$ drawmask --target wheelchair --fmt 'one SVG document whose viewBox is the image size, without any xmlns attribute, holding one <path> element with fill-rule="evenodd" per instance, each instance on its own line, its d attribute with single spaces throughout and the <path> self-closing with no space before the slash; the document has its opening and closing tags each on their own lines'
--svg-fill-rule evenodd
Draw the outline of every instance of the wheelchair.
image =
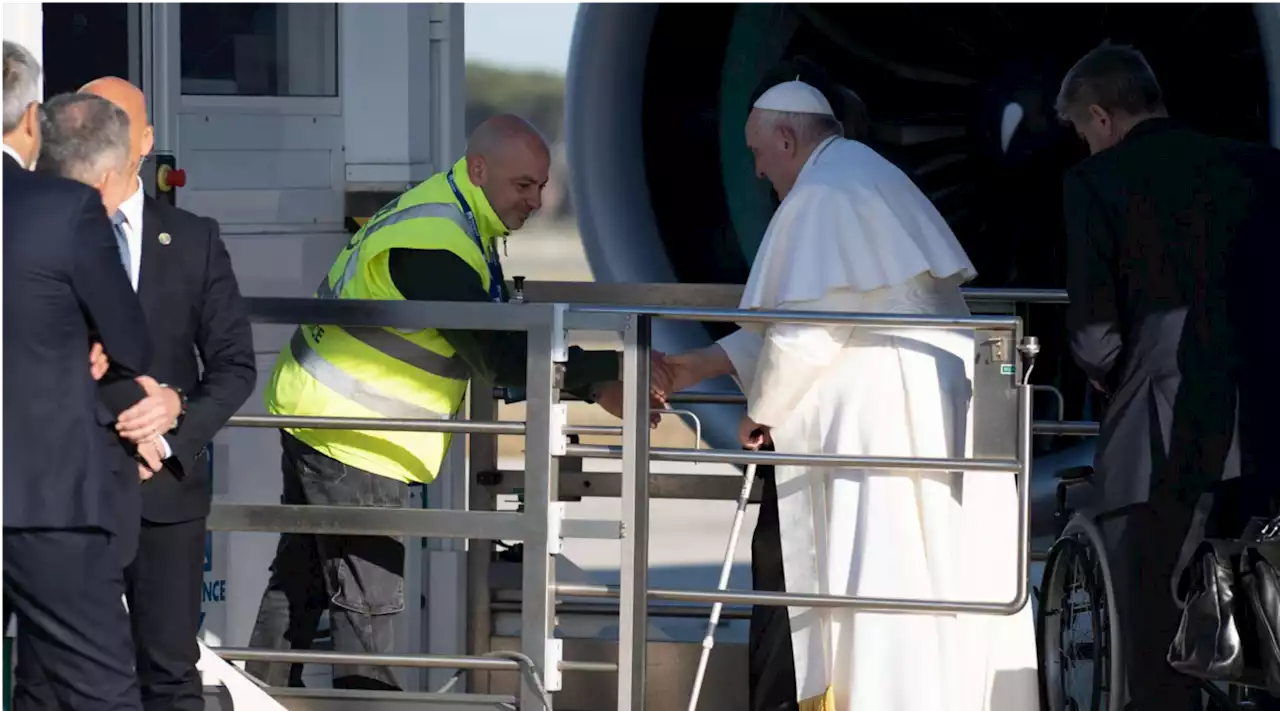
<svg viewBox="0 0 1280 711">
<path fill-rule="evenodd" d="M 1101 529 L 1086 505 L 1073 509 L 1070 503 L 1087 502 L 1094 468 L 1086 466 L 1069 468 L 1058 473 L 1055 515 L 1067 522 L 1046 555 L 1040 586 L 1036 592 L 1036 630 L 1042 711 L 1124 711 L 1123 639 L 1114 603 L 1116 596 Z M 1204 695 L 1203 711 L 1251 711 L 1255 707 L 1248 699 L 1254 688 L 1240 685 L 1222 685 L 1198 679 Z M 1074 638 L 1080 632 L 1085 639 Z"/>
<path fill-rule="evenodd" d="M 1039 672 L 1043 711 L 1123 711 L 1123 675 L 1122 639 L 1114 605 L 1115 593 L 1101 530 L 1086 509 L 1074 514 L 1068 504 L 1072 490 L 1087 490 L 1094 469 L 1086 466 L 1069 468 L 1058 473 L 1055 515 L 1068 520 L 1046 556 L 1037 598 L 1036 632 L 1039 660 Z"/>
</svg>

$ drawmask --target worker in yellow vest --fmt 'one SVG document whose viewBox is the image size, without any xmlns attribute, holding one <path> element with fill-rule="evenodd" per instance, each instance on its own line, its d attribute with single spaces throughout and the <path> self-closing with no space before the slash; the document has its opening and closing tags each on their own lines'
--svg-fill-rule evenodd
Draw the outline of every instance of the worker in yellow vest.
<svg viewBox="0 0 1280 711">
<path fill-rule="evenodd" d="M 541 204 L 541 192 L 548 180 L 550 156 L 545 140 L 523 119 L 505 114 L 487 120 L 470 135 L 465 158 L 404 193 L 377 212 L 346 245 L 316 291 L 319 298 L 442 301 L 507 301 L 507 293 L 495 243 L 520 227 Z M 403 330 L 303 324 L 281 352 L 264 396 L 268 411 L 277 415 L 376 418 L 450 419 L 458 415 L 470 378 L 505 387 L 523 387 L 527 365 L 526 334 L 488 331 Z M 392 537 L 282 535 L 251 640 L 252 647 L 285 649 L 309 646 L 323 610 L 328 609 L 334 650 L 342 652 L 391 653 L 395 614 L 404 609 L 404 547 Z M 409 502 L 408 484 L 432 482 L 450 445 L 445 433 L 282 429 L 284 504 L 341 505 L 403 507 Z M 574 348 L 567 363 L 564 389 L 620 414 L 619 355 L 613 351 L 589 352 Z M 333 688 L 398 689 L 390 668 L 372 665 L 335 665 Z M 301 665 L 251 663 L 248 671 L 274 687 L 298 684 Z"/>
</svg>

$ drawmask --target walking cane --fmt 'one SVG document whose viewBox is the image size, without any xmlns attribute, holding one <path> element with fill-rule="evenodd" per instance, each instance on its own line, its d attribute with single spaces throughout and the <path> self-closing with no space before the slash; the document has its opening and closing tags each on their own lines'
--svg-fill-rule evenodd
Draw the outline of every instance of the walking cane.
<svg viewBox="0 0 1280 711">
<path fill-rule="evenodd" d="M 740 531 L 754 481 L 757 465 L 753 463 L 747 465 L 735 515 L 732 525 L 718 586 L 719 592 L 727 588 Z M 721 602 L 715 602 L 709 620 L 707 632 L 702 644 L 702 650 L 687 711 L 696 711 L 710 653 L 715 643 L 715 635 L 723 605 Z"/>
</svg>

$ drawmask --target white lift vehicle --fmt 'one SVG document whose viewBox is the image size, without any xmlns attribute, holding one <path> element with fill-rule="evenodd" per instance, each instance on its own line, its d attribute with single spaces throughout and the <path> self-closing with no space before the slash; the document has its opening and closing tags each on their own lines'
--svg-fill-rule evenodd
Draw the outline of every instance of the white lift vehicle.
<svg viewBox="0 0 1280 711">
<path fill-rule="evenodd" d="M 317 275 L 326 271 L 347 235 L 346 218 L 370 214 L 362 205 L 399 192 L 452 162 L 463 147 L 462 4 L 9 4 L 4 5 L 4 34 L 42 56 L 47 92 L 67 91 L 100 74 L 124 75 L 145 89 L 156 130 L 156 156 L 185 173 L 156 186 L 154 164 L 143 177 L 181 207 L 219 220 L 243 293 L 250 298 L 261 385 L 297 323 L 488 328 L 530 333 L 528 422 L 498 422 L 493 394 L 472 389 L 468 420 L 456 422 L 308 421 L 308 426 L 417 428 L 464 433 L 437 482 L 414 490 L 414 511 L 276 507 L 280 492 L 278 427 L 285 421 L 263 415 L 261 388 L 213 443 L 213 532 L 206 547 L 202 640 L 227 660 L 270 659 L 308 663 L 307 688 L 268 690 L 290 709 L 551 709 L 586 711 L 684 708 L 701 650 L 702 622 L 688 641 L 655 633 L 649 617 L 704 617 L 714 601 L 728 602 L 725 619 L 743 619 L 751 603 L 1013 613 L 1028 601 L 1026 575 L 1017 598 L 978 605 L 648 588 L 649 498 L 736 499 L 740 479 L 732 474 L 650 473 L 650 460 L 729 464 L 796 462 L 800 457 L 719 450 L 662 450 L 649 447 L 647 388 L 651 320 L 738 322 L 771 317 L 732 312 L 740 286 L 525 284 L 526 303 L 457 305 L 378 303 L 355 309 L 309 299 Z M 407 542 L 406 608 L 394 656 L 404 693 L 329 690 L 329 664 L 343 658 L 325 650 L 274 653 L 246 649 L 279 531 L 396 534 Z M 965 319 L 826 317 L 846 322 L 978 330 L 975 460 L 914 462 L 918 469 L 1006 471 L 1022 482 L 1021 540 L 1029 541 L 1031 387 L 1022 384 L 1027 341 L 1015 316 L 989 315 Z M 567 427 L 557 377 L 569 332 L 619 333 L 624 339 L 627 415 L 621 427 Z M 564 540 L 620 541 L 620 586 L 593 585 L 562 580 Z M 701 710 L 734 711 L 745 706 L 745 645 L 720 643 L 711 657 Z M 619 520 L 575 518 L 566 503 L 584 495 L 621 498 Z M 501 471 L 497 456 L 498 434 L 525 437 L 524 471 Z M 621 436 L 621 446 L 585 446 L 570 441 L 574 434 Z M 822 455 L 805 462 L 876 467 L 885 461 Z M 622 459 L 621 473 L 583 471 L 582 460 Z M 492 541 L 523 543 L 519 561 L 497 556 Z M 228 693 L 210 685 L 209 709 L 237 707 Z M 499 497 L 522 490 L 522 510 L 500 510 Z M 696 396 L 686 400 L 707 406 L 741 399 Z"/>
</svg>

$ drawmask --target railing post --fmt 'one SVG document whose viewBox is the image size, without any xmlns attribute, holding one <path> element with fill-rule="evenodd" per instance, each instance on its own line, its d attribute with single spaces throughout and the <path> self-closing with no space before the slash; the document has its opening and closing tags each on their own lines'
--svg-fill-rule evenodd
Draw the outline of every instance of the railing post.
<svg viewBox="0 0 1280 711">
<path fill-rule="evenodd" d="M 622 544 L 618 673 L 618 711 L 644 711 L 646 702 L 648 558 L 649 534 L 649 490 L 651 317 L 644 315 L 633 315 L 631 326 L 624 334 L 623 368 L 624 398 L 621 493 L 624 536 Z"/>
<path fill-rule="evenodd" d="M 492 596 L 490 592 L 490 574 L 493 543 L 487 540 L 468 540 L 467 544 L 467 653 L 481 655 L 491 651 L 492 625 Z M 489 489 L 478 484 L 477 477 L 479 472 L 498 471 L 498 435 L 486 435 L 469 437 L 469 454 L 467 466 L 468 511 L 495 511 L 494 498 Z M 492 395 L 492 389 L 473 383 L 468 396 L 469 419 L 475 421 L 497 421 L 497 404 Z M 490 672 L 485 670 L 472 670 L 469 675 L 468 692 L 490 694 Z"/>
<path fill-rule="evenodd" d="M 548 654 L 555 627 L 555 562 L 550 549 L 548 536 L 552 505 L 558 498 L 558 459 L 551 454 L 552 410 L 559 401 L 559 390 L 564 364 L 553 361 L 553 345 L 564 340 L 562 323 L 551 317 L 553 305 L 524 305 L 519 308 L 536 309 L 548 316 L 529 328 L 527 350 L 528 354 L 525 451 L 524 512 L 528 534 L 523 550 L 522 609 L 522 652 L 529 656 L 544 681 L 549 673 L 549 665 L 558 665 L 559 660 Z M 520 709 L 543 709 L 542 696 L 525 675 L 520 675 Z"/>
</svg>

